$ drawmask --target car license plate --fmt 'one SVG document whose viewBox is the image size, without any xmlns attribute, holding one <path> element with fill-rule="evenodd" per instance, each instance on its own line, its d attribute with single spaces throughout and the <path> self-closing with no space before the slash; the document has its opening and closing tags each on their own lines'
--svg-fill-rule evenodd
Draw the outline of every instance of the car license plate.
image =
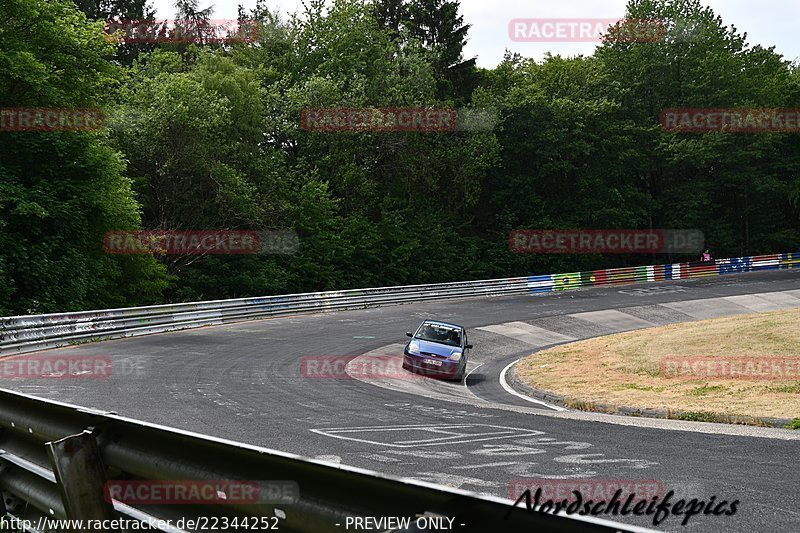
<svg viewBox="0 0 800 533">
<path fill-rule="evenodd" d="M 443 361 L 427 359 L 426 362 L 427 364 L 437 366 L 442 366 L 442 362 Z"/>
</svg>

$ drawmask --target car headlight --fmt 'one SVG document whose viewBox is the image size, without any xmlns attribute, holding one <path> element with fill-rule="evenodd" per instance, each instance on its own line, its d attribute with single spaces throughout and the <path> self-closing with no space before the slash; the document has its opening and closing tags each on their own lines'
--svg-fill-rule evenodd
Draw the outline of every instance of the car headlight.
<svg viewBox="0 0 800 533">
<path fill-rule="evenodd" d="M 409 354 L 414 355 L 420 355 L 420 349 L 419 342 L 417 341 L 413 341 L 411 342 L 410 342 L 407 349 Z"/>
<path fill-rule="evenodd" d="M 462 353 L 458 352 L 460 353 L 453 353 L 449 358 L 450 361 L 457 361 L 461 359 Z"/>
</svg>

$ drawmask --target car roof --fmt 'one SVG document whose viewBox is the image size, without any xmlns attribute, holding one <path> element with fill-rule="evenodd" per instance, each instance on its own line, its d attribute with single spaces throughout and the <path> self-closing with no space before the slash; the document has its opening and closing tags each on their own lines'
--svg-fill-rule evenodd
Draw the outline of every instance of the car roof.
<svg viewBox="0 0 800 533">
<path fill-rule="evenodd" d="M 432 324 L 445 326 L 464 330 L 463 326 L 458 325 L 456 324 L 439 321 L 433 320 L 426 320 L 422 322 L 424 323 L 422 324 Z"/>
</svg>

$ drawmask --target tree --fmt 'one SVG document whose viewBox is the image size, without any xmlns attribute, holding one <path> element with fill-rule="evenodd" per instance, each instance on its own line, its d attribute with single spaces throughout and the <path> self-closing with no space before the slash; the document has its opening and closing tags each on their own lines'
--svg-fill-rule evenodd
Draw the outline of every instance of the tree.
<svg viewBox="0 0 800 533">
<path fill-rule="evenodd" d="M 462 102 L 467 101 L 477 85 L 476 58 L 464 59 L 463 51 L 471 25 L 464 23 L 463 16 L 459 15 L 460 2 L 456 0 L 374 0 L 372 4 L 372 12 L 380 28 L 387 32 L 391 38 L 405 42 L 409 37 L 418 40 L 432 55 L 432 64 L 439 83 L 439 96 L 443 98 L 453 97 Z"/>
<path fill-rule="evenodd" d="M 472 25 L 464 24 L 463 16 L 459 15 L 460 2 L 456 0 L 411 0 L 408 10 L 408 25 L 411 35 L 418 38 L 426 48 L 433 50 L 437 53 L 436 71 L 442 73 L 456 69 L 475 65 L 475 58 L 463 61 L 463 49 L 467 42 L 467 35 Z"/>
<path fill-rule="evenodd" d="M 795 174 L 797 148 L 785 134 L 678 134 L 659 131 L 659 115 L 664 108 L 793 107 L 797 102 L 797 93 L 790 81 L 789 64 L 771 49 L 748 45 L 745 35 L 724 24 L 722 18 L 696 0 L 630 0 L 626 16 L 635 19 L 656 19 L 664 21 L 664 39 L 643 43 L 610 39 L 597 49 L 596 56 L 608 72 L 608 95 L 620 102 L 638 132 L 636 150 L 641 155 L 635 168 L 639 175 L 643 191 L 650 199 L 650 224 L 654 227 L 682 227 L 702 229 L 717 254 L 745 255 L 769 250 L 777 240 L 771 236 L 780 230 L 782 239 L 797 242 L 798 234 L 794 230 L 791 237 L 779 229 L 786 227 L 789 210 L 786 187 Z M 778 156 L 778 150 L 786 150 L 783 157 Z"/>
<path fill-rule="evenodd" d="M 393 39 L 397 39 L 400 35 L 400 31 L 409 20 L 409 7 L 406 0 L 375 0 L 372 5 L 373 14 L 380 28 L 388 32 Z"/>
<path fill-rule="evenodd" d="M 155 16 L 155 10 L 152 4 L 145 0 L 73 0 L 78 8 L 85 14 L 88 19 L 103 21 L 108 24 L 108 32 L 113 31 L 116 22 L 123 22 L 129 24 L 142 21 L 153 20 Z M 118 43 L 114 59 L 125 65 L 130 65 L 142 53 L 151 50 L 155 47 L 155 43 L 131 43 L 122 41 Z"/>
<path fill-rule="evenodd" d="M 141 19 L 148 13 L 152 13 L 153 9 L 147 0 L 74 0 L 77 7 L 85 14 L 88 19 L 96 20 L 121 19 Z"/>
<path fill-rule="evenodd" d="M 122 176 L 125 168 L 122 155 L 109 147 L 104 132 L 3 132 L 0 153 L 0 262 L 4 277 L 0 294 L 0 311 L 7 313 L 51 312 L 100 307 L 153 303 L 160 300 L 164 282 L 163 271 L 148 257 L 110 256 L 103 251 L 103 234 L 109 230 L 134 229 L 140 224 L 139 212 L 128 181 Z M 106 95 L 112 92 L 119 73 L 109 59 L 114 49 L 103 37 L 102 24 L 90 22 L 69 0 L 10 0 L 0 5 L 0 18 L 5 21 L 0 42 L 0 107 L 40 107 L 97 108 L 106 103 Z"/>
<path fill-rule="evenodd" d="M 129 161 L 129 173 L 144 207 L 144 221 L 147 228 L 179 231 L 236 229 L 258 231 L 273 227 L 281 211 L 270 190 L 273 171 L 260 156 L 259 143 L 263 141 L 262 122 L 264 114 L 261 89 L 254 73 L 246 68 L 238 66 L 222 52 L 202 51 L 191 61 L 174 52 L 156 50 L 137 63 L 135 72 L 121 92 L 121 107 L 131 119 L 121 122 L 114 132 L 114 141 L 119 148 L 125 150 Z M 218 263 L 245 263 L 245 257 L 204 257 L 196 256 L 167 256 L 162 259 L 170 274 L 182 280 L 194 279 L 198 295 L 242 291 L 229 276 L 215 286 L 199 287 L 198 278 L 208 280 L 211 276 L 199 274 L 198 269 Z"/>
</svg>

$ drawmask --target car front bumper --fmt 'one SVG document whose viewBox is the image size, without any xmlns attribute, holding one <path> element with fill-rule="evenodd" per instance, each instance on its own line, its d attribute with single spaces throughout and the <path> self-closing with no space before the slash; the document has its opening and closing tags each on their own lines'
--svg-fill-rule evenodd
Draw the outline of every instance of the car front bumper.
<svg viewBox="0 0 800 533">
<path fill-rule="evenodd" d="M 424 375 L 437 376 L 453 376 L 457 375 L 460 369 L 462 361 L 452 361 L 444 359 L 437 359 L 422 355 L 418 356 L 407 353 L 404 354 L 404 365 L 410 369 Z"/>
</svg>

